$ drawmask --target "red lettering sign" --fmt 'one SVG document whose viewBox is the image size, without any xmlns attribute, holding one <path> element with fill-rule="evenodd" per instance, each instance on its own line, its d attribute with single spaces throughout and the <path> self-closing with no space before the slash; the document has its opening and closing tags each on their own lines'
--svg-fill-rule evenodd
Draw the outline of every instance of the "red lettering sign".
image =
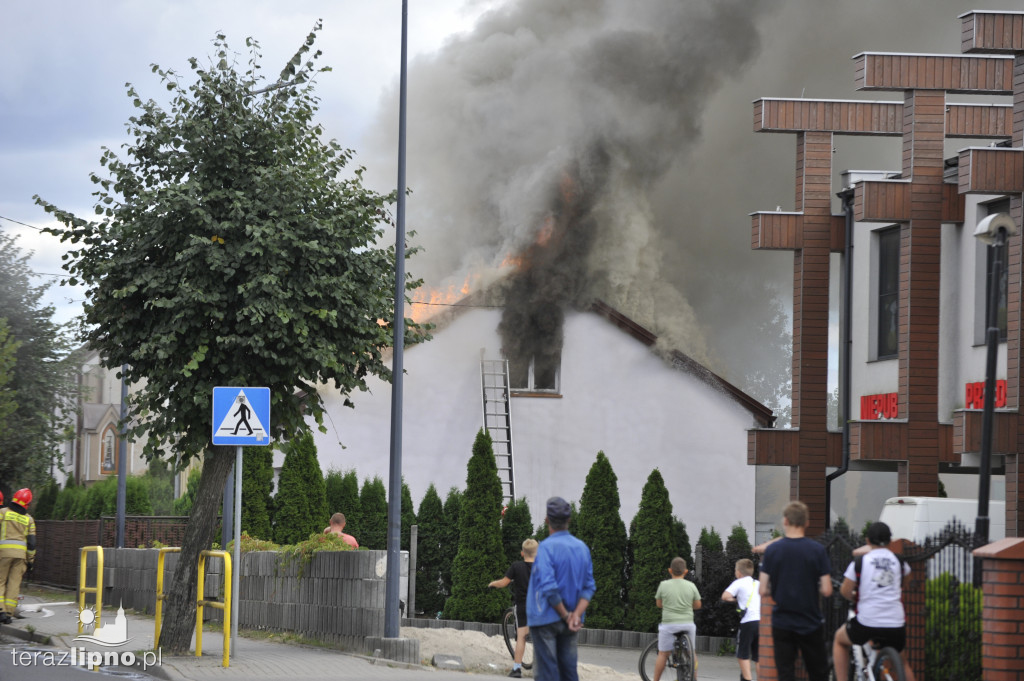
<svg viewBox="0 0 1024 681">
<path fill-rule="evenodd" d="M 984 382 L 973 382 L 965 384 L 965 406 L 969 409 L 984 409 Z M 997 379 L 995 383 L 995 408 L 1002 408 L 1006 406 L 1007 396 L 1007 388 L 1005 379 Z"/>
<path fill-rule="evenodd" d="M 861 397 L 861 420 L 894 419 L 898 417 L 898 393 L 891 393 L 872 395 L 866 395 Z"/>
</svg>

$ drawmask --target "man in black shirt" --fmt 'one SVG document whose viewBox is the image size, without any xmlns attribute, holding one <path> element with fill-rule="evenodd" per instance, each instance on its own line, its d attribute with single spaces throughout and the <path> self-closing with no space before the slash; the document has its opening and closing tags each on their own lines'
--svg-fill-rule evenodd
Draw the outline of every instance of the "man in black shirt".
<svg viewBox="0 0 1024 681">
<path fill-rule="evenodd" d="M 492 588 L 504 588 L 511 583 L 513 590 L 513 598 L 516 610 L 517 624 L 517 636 L 513 668 L 509 675 L 513 678 L 521 678 L 522 659 L 525 651 L 526 639 L 529 629 L 527 625 L 526 606 L 526 601 L 532 566 L 537 552 L 538 542 L 531 538 L 525 540 L 522 545 L 521 555 L 523 560 L 512 563 L 502 578 L 491 582 L 487 585 Z"/>
</svg>

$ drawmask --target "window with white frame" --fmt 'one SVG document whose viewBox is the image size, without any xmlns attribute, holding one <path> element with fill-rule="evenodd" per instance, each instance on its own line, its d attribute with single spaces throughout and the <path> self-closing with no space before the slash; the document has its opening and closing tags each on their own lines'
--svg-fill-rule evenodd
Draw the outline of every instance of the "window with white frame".
<svg viewBox="0 0 1024 681">
<path fill-rule="evenodd" d="M 877 281 L 876 310 L 876 359 L 890 359 L 898 356 L 900 252 L 900 227 L 893 227 L 876 232 L 877 246 Z"/>
<path fill-rule="evenodd" d="M 509 370 L 510 388 L 514 391 L 537 392 L 558 392 L 559 388 L 560 358 L 560 353 L 548 353 L 509 358 Z"/>
<path fill-rule="evenodd" d="M 1000 342 L 1005 342 L 1007 338 L 1007 297 L 1008 275 L 1008 248 L 1001 248 L 1001 268 L 998 286 L 998 296 L 997 317 L 995 324 L 998 328 Z M 990 306 L 986 303 L 991 299 L 992 273 L 995 262 L 995 248 L 985 245 L 985 284 L 984 325 L 983 338 L 987 330 L 993 323 L 988 317 L 990 312 Z M 1010 207 L 1008 198 L 984 204 L 987 216 L 1002 212 L 1008 213 Z"/>
</svg>

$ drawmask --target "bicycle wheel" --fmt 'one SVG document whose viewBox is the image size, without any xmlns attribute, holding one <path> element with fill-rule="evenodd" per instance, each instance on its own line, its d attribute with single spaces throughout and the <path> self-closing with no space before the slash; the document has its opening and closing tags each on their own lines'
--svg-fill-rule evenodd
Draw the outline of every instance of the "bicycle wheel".
<svg viewBox="0 0 1024 681">
<path fill-rule="evenodd" d="M 528 632 L 526 636 L 526 643 L 523 655 L 522 663 L 522 667 L 528 670 L 532 668 L 534 659 L 534 652 L 531 634 Z"/>
<path fill-rule="evenodd" d="M 694 656 L 690 644 L 688 636 L 684 635 L 677 637 L 674 651 L 677 681 L 691 681 L 694 677 Z"/>
<path fill-rule="evenodd" d="M 881 649 L 876 657 L 873 669 L 875 681 L 905 681 L 905 672 L 900 654 L 893 648 L 887 647 Z"/>
<path fill-rule="evenodd" d="M 658 657 L 657 638 L 645 648 L 641 654 L 638 667 L 640 675 L 644 681 L 653 681 L 655 665 Z"/>
<path fill-rule="evenodd" d="M 502 629 L 503 638 L 510 655 L 514 659 L 517 630 L 516 623 L 516 616 L 514 608 L 508 608 L 503 612 Z"/>
</svg>

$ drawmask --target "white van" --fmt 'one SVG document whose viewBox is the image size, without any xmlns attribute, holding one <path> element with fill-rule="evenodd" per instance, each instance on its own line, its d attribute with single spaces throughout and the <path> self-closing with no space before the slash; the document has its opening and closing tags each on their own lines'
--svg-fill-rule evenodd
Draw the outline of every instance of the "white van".
<svg viewBox="0 0 1024 681">
<path fill-rule="evenodd" d="M 893 539 L 904 538 L 920 544 L 928 537 L 937 535 L 955 518 L 968 530 L 973 531 L 978 510 L 978 501 L 974 499 L 963 499 L 928 497 L 893 497 L 886 501 L 881 512 L 879 519 L 890 527 Z M 1005 538 L 1005 501 L 989 501 L 989 539 L 992 541 Z"/>
</svg>

